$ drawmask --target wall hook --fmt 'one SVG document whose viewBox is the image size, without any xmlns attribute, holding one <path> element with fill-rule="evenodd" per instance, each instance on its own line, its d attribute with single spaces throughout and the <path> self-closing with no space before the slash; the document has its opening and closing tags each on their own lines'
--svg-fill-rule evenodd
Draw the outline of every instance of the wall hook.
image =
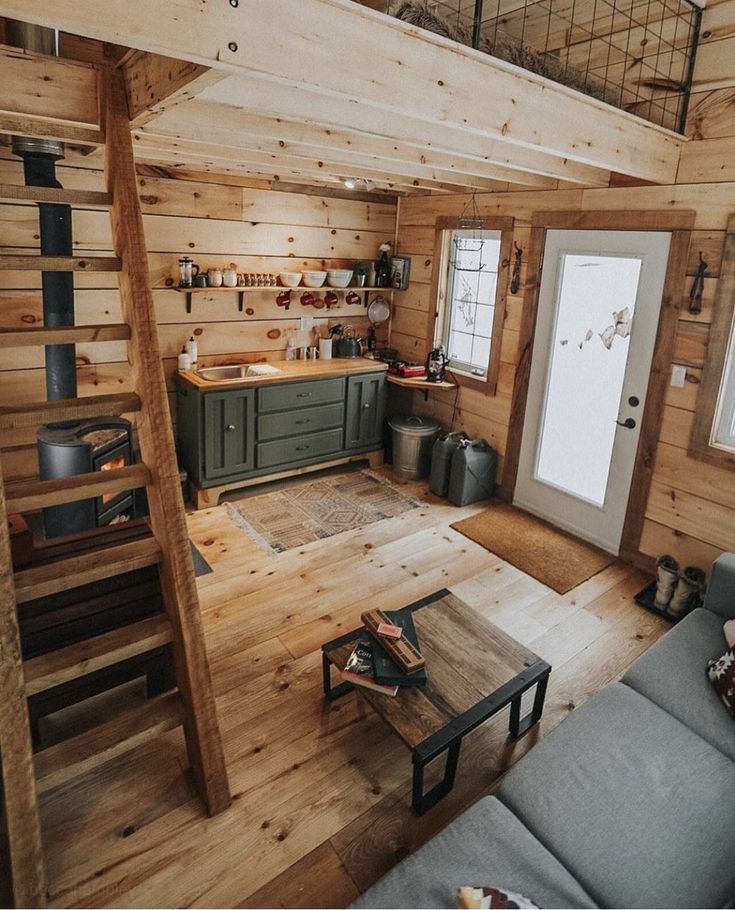
<svg viewBox="0 0 735 910">
<path fill-rule="evenodd" d="M 514 239 L 514 246 L 515 250 L 514 257 L 514 261 L 510 286 L 510 290 L 511 294 L 516 294 L 520 288 L 521 276 L 521 267 L 523 251 Z"/>
<path fill-rule="evenodd" d="M 689 295 L 690 300 L 688 309 L 690 314 L 696 314 L 701 313 L 704 287 L 704 280 L 708 266 L 708 264 L 703 258 L 702 250 L 699 253 L 699 265 Z"/>
</svg>

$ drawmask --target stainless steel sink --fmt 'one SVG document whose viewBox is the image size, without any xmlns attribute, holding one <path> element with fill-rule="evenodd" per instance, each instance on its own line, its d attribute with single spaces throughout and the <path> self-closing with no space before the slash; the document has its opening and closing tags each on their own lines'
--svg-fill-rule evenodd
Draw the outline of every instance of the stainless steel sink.
<svg viewBox="0 0 735 910">
<path fill-rule="evenodd" d="M 239 382 L 245 379 L 256 379 L 266 375 L 270 375 L 283 372 L 278 368 L 263 364 L 234 364 L 199 368 L 195 371 L 202 380 L 214 382 Z"/>
</svg>

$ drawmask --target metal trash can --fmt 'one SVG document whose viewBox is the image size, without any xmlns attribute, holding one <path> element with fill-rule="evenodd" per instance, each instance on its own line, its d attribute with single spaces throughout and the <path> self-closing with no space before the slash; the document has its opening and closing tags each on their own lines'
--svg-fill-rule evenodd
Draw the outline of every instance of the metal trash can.
<svg viewBox="0 0 735 910">
<path fill-rule="evenodd" d="M 431 418 L 417 416 L 403 417 L 390 418 L 389 425 L 392 430 L 393 452 L 393 469 L 398 477 L 408 480 L 420 479 L 427 476 L 430 469 L 432 449 L 434 440 L 440 429 L 439 423 Z"/>
</svg>

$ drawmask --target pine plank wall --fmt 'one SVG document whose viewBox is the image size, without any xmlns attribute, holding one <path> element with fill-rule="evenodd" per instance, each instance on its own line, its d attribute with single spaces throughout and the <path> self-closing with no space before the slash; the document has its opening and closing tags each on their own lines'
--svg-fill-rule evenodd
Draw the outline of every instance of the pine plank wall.
<svg viewBox="0 0 735 910">
<path fill-rule="evenodd" d="M 186 314 L 185 296 L 165 287 L 178 272 L 177 258 L 186 253 L 204 268 L 236 264 L 239 271 L 262 273 L 345 266 L 358 259 L 374 259 L 380 242 L 395 240 L 396 204 L 381 199 L 369 202 L 176 178 L 176 171 L 142 166 L 139 185 L 159 333 L 173 413 L 177 353 L 191 334 L 197 338 L 201 363 L 283 359 L 290 332 L 298 328 L 300 315 L 315 315 L 317 322 L 352 323 L 361 334 L 368 328 L 364 307 L 341 303 L 330 310 L 302 306 L 295 291 L 288 311 L 276 305 L 273 288 L 245 294 L 243 314 L 238 312 L 236 293 L 193 294 L 192 314 Z M 80 395 L 129 389 L 126 342 L 77 344 L 77 370 Z M 32 348 L 4 350 L 0 356 L 0 401 L 27 403 L 45 398 L 43 351 Z M 0 327 L 21 327 L 42 323 L 40 273 L 0 271 Z M 80 324 L 121 322 L 116 274 L 76 272 L 75 277 L 76 321 Z M 36 205 L 0 205 L 0 249 L 7 253 L 38 252 L 38 217 Z M 77 208 L 73 213 L 74 250 L 76 254 L 110 255 L 111 237 L 108 212 Z M 104 189 L 100 163 L 71 152 L 56 170 L 62 186 L 75 189 Z M 38 467 L 31 433 L 3 453 L 4 474 L 9 480 L 37 475 Z M 23 184 L 22 164 L 6 148 L 0 149 L 0 183 Z"/>
<path fill-rule="evenodd" d="M 482 194 L 477 197 L 483 213 L 512 215 L 516 220 L 515 240 L 527 250 L 531 213 L 542 210 L 691 209 L 697 213 L 688 273 L 693 277 L 700 249 L 709 264 L 702 314 L 691 316 L 683 299 L 675 360 L 688 368 L 684 389 L 669 388 L 641 547 L 644 556 L 670 551 L 683 561 L 706 565 L 723 549 L 735 549 L 735 482 L 731 473 L 690 459 L 685 452 L 704 360 L 727 218 L 735 209 L 735 0 L 719 0 L 706 6 L 687 131 L 692 141 L 684 148 L 676 184 L 668 187 L 621 187 Z M 276 307 L 272 292 L 246 296 L 246 314 L 237 313 L 236 295 L 195 295 L 192 315 L 186 315 L 184 296 L 165 289 L 166 278 L 175 274 L 177 257 L 185 252 L 205 267 L 236 262 L 240 270 L 256 272 L 319 266 L 326 257 L 335 264 L 374 257 L 378 244 L 395 236 L 396 208 L 382 201 L 368 203 L 176 178 L 174 171 L 151 168 L 139 180 L 163 357 L 172 393 L 177 351 L 189 334 L 196 334 L 204 362 L 281 358 L 289 333 L 305 310 L 296 300 L 289 313 Z M 396 296 L 390 341 L 404 356 L 422 360 L 431 345 L 426 333 L 436 216 L 460 214 L 467 196 L 416 196 L 400 200 L 397 253 L 412 256 L 411 288 Z M 502 454 L 505 449 L 523 303 L 522 292 L 508 299 L 497 397 L 486 397 L 465 388 L 458 397 L 454 426 L 488 439 Z M 128 381 L 124 342 L 79 345 L 77 351 L 80 394 L 126 388 Z M 40 279 L 33 272 L 0 272 L 0 326 L 35 324 L 41 320 Z M 0 358 L 0 400 L 27 402 L 44 396 L 42 357 L 32 350 L 8 350 Z M 75 274 L 77 320 L 80 324 L 120 321 L 114 274 Z M 1 205 L 0 210 L 0 248 L 7 252 L 36 251 L 38 242 L 35 206 Z M 83 253 L 109 253 L 110 237 L 107 213 L 83 210 L 74 212 L 75 248 Z M 102 179 L 97 162 L 72 153 L 58 171 L 62 185 L 72 188 L 102 189 Z M 29 439 L 4 453 L 4 469 L 10 479 L 36 474 L 35 450 Z M 448 426 L 453 416 L 454 395 L 432 394 L 427 405 L 409 392 L 400 406 L 433 412 Z M 7 149 L 0 149 L 0 182 L 23 183 L 21 165 Z M 339 306 L 328 316 L 365 327 L 364 310 Z"/>
<path fill-rule="evenodd" d="M 531 213 L 539 210 L 695 210 L 696 216 L 688 274 L 694 276 L 700 249 L 709 264 L 702 313 L 694 317 L 687 312 L 688 298 L 682 300 L 675 361 L 687 367 L 684 389 L 669 387 L 640 550 L 647 557 L 669 552 L 684 562 L 706 566 L 724 549 L 735 549 L 735 479 L 733 473 L 689 458 L 686 450 L 705 356 L 727 220 L 735 211 L 735 0 L 708 3 L 704 13 L 702 43 L 698 54 L 687 132 L 692 141 L 685 146 L 675 185 L 481 194 L 476 197 L 481 213 L 514 216 L 515 239 L 521 248 L 528 250 Z M 460 215 L 468 196 L 431 196 L 400 200 L 398 254 L 412 256 L 412 283 L 408 291 L 396 297 L 390 342 L 406 357 L 422 360 L 431 344 L 427 334 L 435 218 L 440 215 Z M 465 388 L 459 394 L 453 427 L 488 439 L 502 455 L 505 451 L 523 305 L 522 290 L 508 298 L 497 396 L 491 398 Z M 413 398 L 415 411 L 432 413 L 448 427 L 453 417 L 454 393 L 433 393 L 425 406 L 419 395 Z"/>
</svg>

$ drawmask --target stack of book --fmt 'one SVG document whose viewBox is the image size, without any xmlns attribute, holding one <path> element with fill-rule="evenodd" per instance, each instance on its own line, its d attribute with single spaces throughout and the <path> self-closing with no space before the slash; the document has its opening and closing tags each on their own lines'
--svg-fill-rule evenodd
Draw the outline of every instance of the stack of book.
<svg viewBox="0 0 735 910">
<path fill-rule="evenodd" d="M 427 679 L 425 665 L 420 653 L 419 642 L 411 610 L 403 610 L 381 613 L 379 618 L 388 622 L 375 622 L 373 615 L 380 611 L 375 611 L 362 615 L 366 626 L 364 633 L 359 636 L 342 672 L 343 680 L 394 697 L 402 686 L 424 686 Z"/>
</svg>

